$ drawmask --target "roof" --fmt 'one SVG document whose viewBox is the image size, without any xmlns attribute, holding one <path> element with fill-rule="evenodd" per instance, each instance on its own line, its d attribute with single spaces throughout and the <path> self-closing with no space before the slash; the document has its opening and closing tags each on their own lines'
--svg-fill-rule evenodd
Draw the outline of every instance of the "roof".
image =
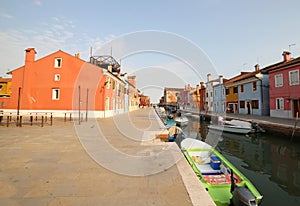
<svg viewBox="0 0 300 206">
<path fill-rule="evenodd" d="M 46 58 L 48 58 L 48 57 L 57 53 L 62 53 L 69 56 L 79 60 L 83 62 L 85 62 L 85 61 L 79 58 L 72 55 L 61 50 L 59 50 L 57 51 L 52 53 L 48 55 L 34 61 L 35 62 L 40 61 Z M 24 65 L 20 67 L 15 69 L 8 72 L 7 73 L 7 74 L 11 74 L 15 71 L 23 68 L 24 67 L 26 66 Z M 27 49 L 26 50 L 30 49 L 28 50 L 31 50 L 34 48 L 29 48 Z"/>
<path fill-rule="evenodd" d="M 12 80 L 12 78 L 4 78 L 0 77 L 0 82 L 11 82 Z"/>
</svg>

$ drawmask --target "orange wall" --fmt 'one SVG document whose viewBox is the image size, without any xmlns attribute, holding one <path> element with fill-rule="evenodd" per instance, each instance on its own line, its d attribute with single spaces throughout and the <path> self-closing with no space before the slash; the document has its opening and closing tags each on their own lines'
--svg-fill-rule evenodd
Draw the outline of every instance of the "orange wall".
<svg viewBox="0 0 300 206">
<path fill-rule="evenodd" d="M 233 93 L 234 87 L 229 87 L 228 90 L 229 88 L 229 93 L 230 94 L 226 95 L 226 102 L 238 102 L 238 93 Z"/>
<path fill-rule="evenodd" d="M 100 101 L 95 101 L 100 99 L 99 92 L 100 94 L 99 82 L 102 78 L 102 68 L 97 67 L 71 55 L 59 50 L 58 51 L 38 60 L 33 62 L 25 60 L 26 64 L 18 69 L 12 71 L 12 92 L 11 99 L 9 103 L 9 109 L 16 109 L 18 102 L 18 91 L 21 87 L 21 92 L 20 101 L 21 99 L 20 109 L 40 110 L 71 110 L 73 106 L 79 108 L 78 85 L 81 85 L 81 99 L 82 101 L 81 108 L 85 108 L 87 89 L 89 87 L 89 98 L 92 98 L 89 102 L 89 108 L 94 107 L 100 108 Z M 52 88 L 60 88 L 60 96 L 59 100 L 52 100 Z M 62 58 L 62 64 L 61 68 L 54 68 L 54 58 Z M 60 75 L 60 80 L 55 82 L 54 78 L 55 73 Z M 95 86 L 93 90 L 92 86 Z M 95 106 L 91 104 L 97 104 Z"/>
</svg>

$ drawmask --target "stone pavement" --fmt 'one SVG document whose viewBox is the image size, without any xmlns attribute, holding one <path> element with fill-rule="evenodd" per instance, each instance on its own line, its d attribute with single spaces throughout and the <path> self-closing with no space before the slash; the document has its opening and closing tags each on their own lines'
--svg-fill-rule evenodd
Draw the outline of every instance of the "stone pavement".
<svg viewBox="0 0 300 206">
<path fill-rule="evenodd" d="M 156 119 L 152 109 L 147 108 L 117 116 L 113 118 L 101 119 L 94 121 L 90 120 L 81 124 L 54 120 L 53 126 L 42 127 L 25 125 L 21 128 L 0 126 L 0 205 L 81 205 L 214 205 L 214 204 L 178 148 L 174 143 L 163 143 L 153 139 L 153 134 L 160 131 L 162 126 Z M 129 127 L 126 123 L 130 122 Z"/>
</svg>

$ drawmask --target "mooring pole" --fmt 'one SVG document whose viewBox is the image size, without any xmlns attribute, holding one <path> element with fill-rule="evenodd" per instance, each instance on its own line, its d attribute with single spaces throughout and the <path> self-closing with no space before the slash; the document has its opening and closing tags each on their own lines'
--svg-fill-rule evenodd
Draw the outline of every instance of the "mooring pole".
<svg viewBox="0 0 300 206">
<path fill-rule="evenodd" d="M 79 126 L 80 124 L 81 118 L 81 114 L 79 113 L 81 113 L 80 109 L 81 105 L 81 101 L 80 98 L 81 100 L 80 93 L 80 85 L 78 86 L 79 92 L 78 90 L 79 94 L 79 111 L 78 109 L 79 115 Z"/>
<path fill-rule="evenodd" d="M 86 123 L 88 120 L 88 95 L 89 89 L 87 88 L 86 102 Z"/>
</svg>

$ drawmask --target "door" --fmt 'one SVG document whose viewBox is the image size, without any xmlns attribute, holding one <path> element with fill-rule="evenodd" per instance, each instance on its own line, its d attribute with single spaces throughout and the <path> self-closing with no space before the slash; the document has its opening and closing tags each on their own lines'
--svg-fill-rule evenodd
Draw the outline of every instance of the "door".
<svg viewBox="0 0 300 206">
<path fill-rule="evenodd" d="M 293 100 L 293 117 L 296 117 L 297 115 L 298 112 L 298 118 L 300 115 L 300 100 Z"/>
<path fill-rule="evenodd" d="M 251 106 L 249 102 L 247 102 L 247 114 L 250 115 L 251 113 Z"/>
</svg>

